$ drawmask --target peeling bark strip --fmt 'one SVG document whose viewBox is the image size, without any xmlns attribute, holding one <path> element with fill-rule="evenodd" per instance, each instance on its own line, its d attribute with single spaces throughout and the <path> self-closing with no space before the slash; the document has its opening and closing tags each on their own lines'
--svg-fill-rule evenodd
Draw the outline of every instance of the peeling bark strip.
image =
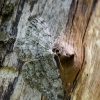
<svg viewBox="0 0 100 100">
<path fill-rule="evenodd" d="M 20 0 L 20 3 L 19 1 L 17 12 L 15 21 L 12 26 L 12 34 L 10 35 L 15 36 L 17 35 L 17 30 L 18 24 L 20 20 L 21 14 L 22 16 L 22 11 L 24 6 L 25 0 Z"/>
</svg>

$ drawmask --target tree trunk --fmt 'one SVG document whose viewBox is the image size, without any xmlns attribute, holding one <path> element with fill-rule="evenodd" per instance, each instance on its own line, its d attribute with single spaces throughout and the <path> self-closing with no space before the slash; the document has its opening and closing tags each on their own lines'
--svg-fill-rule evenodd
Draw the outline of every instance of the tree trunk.
<svg viewBox="0 0 100 100">
<path fill-rule="evenodd" d="M 99 48 L 100 50 L 99 31 L 99 7 L 100 1 L 96 0 L 54 0 L 0 0 L 0 67 L 0 100 L 99 100 L 99 70 Z"/>
</svg>

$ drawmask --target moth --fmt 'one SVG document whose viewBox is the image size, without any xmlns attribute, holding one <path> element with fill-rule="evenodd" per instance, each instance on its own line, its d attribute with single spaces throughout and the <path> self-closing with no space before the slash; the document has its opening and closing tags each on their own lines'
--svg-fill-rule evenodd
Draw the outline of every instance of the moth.
<svg viewBox="0 0 100 100">
<path fill-rule="evenodd" d="M 26 62 L 22 67 L 22 72 L 23 78 L 28 85 L 32 88 L 34 89 L 34 88 L 41 92 L 41 94 L 47 98 L 47 100 L 63 100 L 64 94 L 63 95 L 62 83 L 57 65 L 54 59 L 54 55 L 52 51 L 53 38 L 53 34 L 50 33 L 49 27 L 45 20 L 41 17 L 37 17 L 37 18 L 32 19 L 28 21 L 28 27 L 24 38 L 17 39 L 14 45 L 14 50 L 20 59 L 26 61 Z"/>
</svg>

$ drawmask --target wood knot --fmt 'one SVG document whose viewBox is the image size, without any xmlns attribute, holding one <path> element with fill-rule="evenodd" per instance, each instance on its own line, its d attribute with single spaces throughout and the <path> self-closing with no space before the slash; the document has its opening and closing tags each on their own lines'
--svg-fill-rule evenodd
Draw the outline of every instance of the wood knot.
<svg viewBox="0 0 100 100">
<path fill-rule="evenodd" d="M 80 60 L 79 51 L 77 51 L 78 49 L 76 51 L 75 43 L 74 45 L 73 41 L 69 41 L 69 43 L 67 41 L 66 39 L 68 39 L 64 36 L 60 37 L 62 36 L 59 37 L 55 40 L 54 45 L 52 50 L 55 54 L 55 59 L 59 69 L 60 75 L 62 82 L 63 88 L 65 95 L 64 93 L 64 98 L 70 99 L 70 95 L 73 90 L 74 86 L 75 86 L 74 82 L 79 72 L 80 66 Z M 70 43 L 73 43 L 73 45 L 69 44 Z"/>
<path fill-rule="evenodd" d="M 75 53 L 73 47 L 67 43 L 64 39 L 60 38 L 58 38 L 55 42 L 52 50 L 59 58 L 62 65 L 70 61 L 73 61 L 74 59 Z"/>
</svg>

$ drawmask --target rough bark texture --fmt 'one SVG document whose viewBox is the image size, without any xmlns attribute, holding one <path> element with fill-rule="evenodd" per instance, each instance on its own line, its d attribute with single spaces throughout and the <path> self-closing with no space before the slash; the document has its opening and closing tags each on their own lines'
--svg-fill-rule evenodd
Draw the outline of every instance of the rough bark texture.
<svg viewBox="0 0 100 100">
<path fill-rule="evenodd" d="M 99 65 L 100 59 L 99 55 L 100 47 L 99 23 L 100 17 L 99 10 L 100 0 L 0 0 L 0 100 L 64 100 L 99 100 L 100 96 L 99 87 L 100 87 L 99 80 L 100 75 L 99 72 Z"/>
<path fill-rule="evenodd" d="M 6 74 L 3 78 L 2 76 L 1 84 L 2 88 L 1 89 L 1 99 L 14 100 L 16 99 L 21 100 L 30 100 L 28 99 L 35 100 L 40 100 L 45 97 L 49 100 L 61 100 L 64 98 L 61 79 L 59 75 L 60 74 L 58 70 L 57 66 L 55 62 L 54 57 L 55 54 L 52 53 L 53 43 L 53 42 L 57 36 L 65 30 L 69 8 L 70 8 L 71 0 L 63 1 L 57 0 L 59 1 L 49 0 L 12 0 L 10 1 L 1 1 L 1 21 L 1 28 L 0 26 L 2 38 L 1 39 L 1 65 L 4 69 L 6 65 L 6 67 L 11 69 L 17 71 L 17 75 L 16 76 L 17 78 L 15 82 L 13 78 L 10 81 L 9 78 L 6 78 L 6 90 L 4 86 L 2 80 L 5 78 Z M 11 89 L 8 88 L 11 83 Z M 11 78 L 11 77 L 8 73 L 7 75 Z M 35 96 L 33 95 L 39 95 L 37 96 L 33 97 Z"/>
</svg>

